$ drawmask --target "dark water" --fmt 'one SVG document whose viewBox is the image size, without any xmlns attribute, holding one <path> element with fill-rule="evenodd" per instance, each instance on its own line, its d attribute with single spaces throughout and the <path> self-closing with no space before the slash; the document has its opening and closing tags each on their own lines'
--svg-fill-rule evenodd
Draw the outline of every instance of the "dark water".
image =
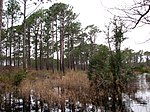
<svg viewBox="0 0 150 112">
<path fill-rule="evenodd" d="M 123 102 L 124 101 L 127 108 L 128 108 L 128 112 L 150 112 L 150 74 L 148 74 L 144 73 L 144 74 L 137 75 L 137 76 L 130 86 L 131 89 L 136 88 L 134 92 L 133 91 L 130 95 L 128 94 L 122 94 L 123 98 Z M 22 99 L 15 96 L 13 95 L 15 94 L 4 94 L 6 95 L 1 95 L 1 98 L 6 102 L 1 102 L 1 108 L 0 112 L 23 112 L 23 101 Z M 36 100 L 34 96 L 32 95 L 30 95 L 30 103 L 29 105 L 26 101 L 28 107 L 25 107 L 31 110 L 29 111 L 32 112 L 61 112 L 59 105 L 53 105 L 52 108 L 45 103 L 41 104 L 43 105 L 39 104 L 42 102 L 38 101 L 36 103 Z M 91 111 L 93 107 L 93 105 L 89 105 L 91 104 L 87 105 L 86 110 L 88 112 L 103 112 L 102 110 L 98 108 L 97 111 Z M 76 112 L 81 112 L 80 109 L 80 107 L 81 107 L 79 102 L 77 102 Z M 66 101 L 65 112 L 73 112 L 67 107 L 69 107 L 67 104 L 67 99 Z M 9 103 L 11 103 L 11 109 L 6 111 L 7 107 L 9 107 Z M 9 101 L 9 100 L 11 96 L 11 101 Z M 25 112 L 28 112 L 26 109 Z M 7 102 L 7 106 L 6 104 Z M 79 108 L 77 108 L 78 106 Z"/>
<path fill-rule="evenodd" d="M 144 73 L 145 74 L 141 74 L 136 77 L 137 80 L 134 82 L 134 86 L 136 86 L 136 90 L 137 89 L 135 93 L 131 94 L 130 96 L 128 95 L 124 95 L 126 99 L 126 106 L 129 108 L 129 112 L 133 111 L 134 112 L 150 112 L 150 88 L 149 81 L 150 83 L 149 77 L 150 79 L 150 74 Z"/>
</svg>

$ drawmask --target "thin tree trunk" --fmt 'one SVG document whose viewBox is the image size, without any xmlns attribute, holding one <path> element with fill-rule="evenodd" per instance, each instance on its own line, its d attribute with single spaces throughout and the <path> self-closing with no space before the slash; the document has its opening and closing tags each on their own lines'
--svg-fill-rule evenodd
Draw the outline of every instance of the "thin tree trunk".
<svg viewBox="0 0 150 112">
<path fill-rule="evenodd" d="M 14 51 L 14 58 L 13 56 L 14 60 L 14 68 L 16 65 L 16 55 Z"/>
<path fill-rule="evenodd" d="M 12 95 L 10 91 L 9 95 L 9 99 L 8 106 L 9 109 L 7 110 L 11 111 L 11 95 Z"/>
<path fill-rule="evenodd" d="M 44 108 L 43 109 L 44 104 L 42 100 L 40 100 L 40 102 L 41 112 L 43 112 Z"/>
<path fill-rule="evenodd" d="M 52 21 L 52 64 L 51 62 L 52 66 L 52 70 L 54 74 L 54 25 Z"/>
<path fill-rule="evenodd" d="M 8 58 L 7 60 L 8 54 L 8 39 L 9 35 L 8 37 L 9 33 L 8 35 L 9 31 L 7 30 L 6 41 L 5 45 L 6 43 L 6 67 L 8 64 Z M 7 16 L 7 29 L 8 29 L 9 19 Z"/>
<path fill-rule="evenodd" d="M 15 68 L 16 64 L 16 49 L 17 51 L 16 44 L 18 42 L 14 42 L 17 40 L 15 39 L 13 41 L 13 64 Z M 13 38 L 16 38 L 14 35 L 13 34 Z"/>
<path fill-rule="evenodd" d="M 24 28 L 23 41 L 23 68 L 26 72 L 27 67 L 26 60 L 26 4 L 27 0 L 24 0 Z"/>
<path fill-rule="evenodd" d="M 37 57 L 38 59 L 37 55 L 38 51 L 37 53 L 37 44 L 38 46 L 37 40 L 38 36 L 37 38 L 38 34 L 36 32 L 35 34 L 35 69 L 38 70 L 38 62 Z"/>
<path fill-rule="evenodd" d="M 35 112 L 38 112 L 39 108 L 38 107 L 38 101 L 36 96 L 35 101 Z"/>
<path fill-rule="evenodd" d="M 60 69 L 64 74 L 64 12 L 62 12 L 60 16 L 60 22 L 61 26 L 60 31 Z"/>
<path fill-rule="evenodd" d="M 31 37 L 30 32 L 30 27 L 28 27 L 28 32 L 27 36 L 28 40 L 28 51 L 27 49 L 28 53 L 28 56 L 27 61 L 28 65 L 27 63 L 29 69 L 30 67 L 31 69 L 31 56 L 30 49 L 31 51 L 30 39 L 30 35 Z"/>
<path fill-rule="evenodd" d="M 31 106 L 30 108 L 31 102 L 31 98 L 29 93 L 28 98 L 28 112 L 32 111 L 31 110 Z"/>
<path fill-rule="evenodd" d="M 19 41 L 18 52 L 18 64 L 17 62 L 18 69 L 20 66 L 20 45 L 21 47 L 20 43 L 21 44 L 20 40 L 21 42 L 21 37 L 20 36 L 18 37 Z"/>
<path fill-rule="evenodd" d="M 15 16 L 11 15 L 12 20 L 11 21 L 11 25 L 10 34 L 9 38 L 10 37 L 9 41 L 10 43 L 10 47 L 9 45 L 10 49 L 9 52 L 9 56 L 10 66 L 12 66 L 12 55 L 11 57 L 12 51 L 12 44 L 13 32 L 13 21 L 14 17 Z"/>
<path fill-rule="evenodd" d="M 87 71 L 88 63 L 88 53 L 85 53 L 86 56 L 85 65 L 86 68 L 85 68 Z"/>
<path fill-rule="evenodd" d="M 40 41 L 40 70 L 44 69 L 43 68 L 43 65 L 42 60 L 43 50 L 42 37 L 42 25 L 41 23 L 41 28 Z"/>
<path fill-rule="evenodd" d="M 7 43 L 8 39 L 7 38 L 6 45 L 6 57 L 5 55 L 6 61 L 6 67 L 8 65 L 8 61 L 7 56 L 8 58 L 8 54 L 7 51 L 8 53 L 8 48 Z"/>
<path fill-rule="evenodd" d="M 3 0 L 0 0 L 0 59 L 2 55 L 2 38 L 1 40 L 2 34 L 1 35 L 2 30 L 2 16 L 3 4 Z M 1 58 L 0 61 L 1 63 Z"/>
<path fill-rule="evenodd" d="M 47 54 L 46 65 L 46 69 L 49 70 L 49 42 L 47 40 L 47 52 L 46 56 Z"/>
<path fill-rule="evenodd" d="M 58 39 L 57 30 L 58 32 L 57 23 L 57 17 L 56 20 L 56 32 L 55 30 L 56 34 L 56 46 L 57 58 L 57 70 L 59 70 L 59 60 L 58 47 Z"/>
<path fill-rule="evenodd" d="M 12 51 L 11 48 L 12 50 L 11 45 L 11 39 L 12 37 L 10 35 L 10 43 L 9 48 L 10 46 L 9 53 L 9 65 L 11 66 L 12 65 L 11 54 Z"/>
<path fill-rule="evenodd" d="M 65 105 L 63 101 L 61 103 L 61 112 L 65 112 Z"/>
<path fill-rule="evenodd" d="M 117 79 L 114 79 L 113 82 L 113 87 L 112 100 L 112 111 L 115 112 L 116 112 L 116 108 L 117 110 L 116 105 L 117 101 L 116 96 L 116 81 L 115 80 Z"/>
<path fill-rule="evenodd" d="M 68 47 L 68 58 L 67 61 L 68 59 L 67 65 L 68 63 L 67 67 L 68 65 L 68 70 L 71 66 L 70 65 L 71 61 L 70 63 L 70 38 L 68 34 L 68 45 L 67 43 Z"/>
<path fill-rule="evenodd" d="M 26 112 L 26 101 L 24 97 L 23 100 L 23 112 Z"/>
<path fill-rule="evenodd" d="M 42 41 L 40 41 L 40 70 L 42 70 L 43 69 L 42 58 L 43 51 L 42 46 L 43 48 Z"/>
<path fill-rule="evenodd" d="M 78 58 L 77 56 L 75 59 L 75 68 L 79 69 Z"/>
<path fill-rule="evenodd" d="M 72 110 L 72 112 L 76 112 L 75 109 L 75 104 L 73 104 L 75 103 L 71 104 Z"/>
</svg>

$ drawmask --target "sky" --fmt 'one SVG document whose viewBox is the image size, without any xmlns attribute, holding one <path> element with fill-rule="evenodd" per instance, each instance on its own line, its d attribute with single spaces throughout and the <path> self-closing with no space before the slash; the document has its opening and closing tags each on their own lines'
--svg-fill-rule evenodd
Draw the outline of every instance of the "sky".
<svg viewBox="0 0 150 112">
<path fill-rule="evenodd" d="M 105 25 L 106 25 L 110 22 L 110 18 L 113 18 L 113 16 L 109 11 L 108 13 L 108 9 L 115 7 L 124 7 L 128 6 L 132 4 L 132 0 L 56 0 L 55 2 L 62 2 L 70 5 L 74 7 L 73 11 L 79 15 L 78 20 L 82 23 L 83 27 L 87 27 L 85 26 L 93 24 L 97 26 L 98 26 L 100 30 L 105 30 Z M 150 51 L 150 41 L 145 43 L 144 43 L 149 37 L 150 39 L 150 29 L 149 31 L 150 26 L 146 25 L 145 26 L 138 28 L 135 29 L 131 31 L 124 35 L 129 38 L 124 42 L 122 47 L 125 48 L 127 47 L 135 50 L 136 51 L 142 50 L 146 51 Z M 102 32 L 101 34 L 99 34 L 96 40 L 96 43 L 99 44 L 106 44 L 105 36 Z M 52 3 L 48 3 L 40 6 L 46 8 L 51 7 Z M 54 1 L 52 2 L 54 3 Z"/>
</svg>

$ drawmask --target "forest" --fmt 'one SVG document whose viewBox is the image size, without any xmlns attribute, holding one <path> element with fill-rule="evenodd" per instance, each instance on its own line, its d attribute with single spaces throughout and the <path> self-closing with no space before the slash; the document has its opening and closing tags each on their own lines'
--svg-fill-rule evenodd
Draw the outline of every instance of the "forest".
<svg viewBox="0 0 150 112">
<path fill-rule="evenodd" d="M 52 1 L 48 1 L 38 0 L 35 2 L 31 0 L 31 1 L 35 7 L 40 3 L 50 3 L 52 5 L 46 9 L 42 8 L 36 9 L 31 14 L 27 14 L 28 4 L 29 0 L 1 0 L 0 7 L 0 112 L 131 112 L 131 108 L 128 105 L 128 98 L 133 100 L 141 104 L 149 104 L 147 102 L 135 97 L 135 93 L 139 90 L 137 83 L 139 75 L 147 73 L 146 77 L 146 81 L 150 81 L 150 51 L 146 51 L 142 50 L 136 51 L 134 49 L 126 48 L 121 48 L 124 41 L 128 39 L 125 35 L 130 28 L 126 26 L 126 18 L 133 24 L 133 31 L 140 23 L 149 24 L 149 14 L 150 6 L 149 1 L 134 2 L 136 7 L 132 6 L 133 10 L 117 9 L 115 10 L 121 10 L 128 17 L 121 17 L 115 15 L 108 24 L 105 29 L 101 29 L 97 26 L 93 24 L 88 25 L 84 27 L 78 18 L 79 14 L 75 13 L 72 6 L 63 2 L 59 3 Z M 97 44 L 96 39 L 102 32 L 105 36 L 100 38 L 105 38 L 107 44 Z M 140 13 L 138 8 L 144 9 Z M 136 20 L 133 16 L 136 15 Z"/>
</svg>

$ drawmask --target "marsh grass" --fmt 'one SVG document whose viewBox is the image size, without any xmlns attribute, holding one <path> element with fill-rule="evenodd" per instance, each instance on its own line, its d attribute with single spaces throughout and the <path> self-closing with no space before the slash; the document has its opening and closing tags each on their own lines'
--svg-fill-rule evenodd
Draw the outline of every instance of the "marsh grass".
<svg viewBox="0 0 150 112">
<path fill-rule="evenodd" d="M 90 97 L 89 99 L 90 89 L 90 82 L 87 77 L 86 73 L 82 71 L 73 71 L 69 70 L 62 75 L 60 72 L 53 73 L 50 71 L 38 71 L 30 70 L 22 81 L 19 86 L 19 94 L 21 94 L 25 99 L 29 99 L 29 95 L 33 95 L 35 99 L 43 104 L 45 103 L 48 104 L 49 108 L 55 108 L 53 107 L 54 105 L 57 106 L 59 108 L 65 108 L 66 100 L 69 101 L 70 108 L 74 109 L 76 108 L 75 106 L 76 102 L 84 103 L 84 104 L 88 102 L 90 103 Z"/>
<path fill-rule="evenodd" d="M 65 108 L 68 108 L 74 112 L 78 107 L 82 111 L 86 110 L 87 103 L 88 104 L 92 104 L 96 106 L 98 108 L 100 108 L 100 106 L 105 106 L 107 107 L 109 105 L 107 101 L 110 96 L 109 91 L 110 93 L 112 89 L 111 86 L 111 81 L 110 83 L 102 81 L 98 82 L 100 88 L 97 91 L 97 85 L 95 85 L 88 79 L 87 74 L 85 71 L 77 71 L 67 70 L 64 75 L 60 72 L 57 72 L 53 73 L 52 71 L 42 70 L 30 70 L 27 72 L 22 71 L 24 70 L 13 68 L 4 68 L 6 69 L 1 69 L 0 74 L 0 86 L 1 96 L 6 96 L 4 95 L 10 94 L 10 97 L 7 97 L 7 98 L 9 102 L 6 107 L 5 103 L 5 99 L 1 98 L 1 105 L 4 105 L 5 108 L 10 106 L 10 107 L 14 106 L 13 109 L 17 103 L 16 99 L 21 99 L 24 101 L 19 105 L 23 105 L 24 112 L 33 109 L 36 111 L 40 110 L 38 109 L 50 111 L 53 109 L 59 110 L 57 109 L 65 110 Z M 14 102 L 14 104 L 10 104 L 10 100 Z M 132 87 L 129 92 L 133 91 Z"/>
</svg>

